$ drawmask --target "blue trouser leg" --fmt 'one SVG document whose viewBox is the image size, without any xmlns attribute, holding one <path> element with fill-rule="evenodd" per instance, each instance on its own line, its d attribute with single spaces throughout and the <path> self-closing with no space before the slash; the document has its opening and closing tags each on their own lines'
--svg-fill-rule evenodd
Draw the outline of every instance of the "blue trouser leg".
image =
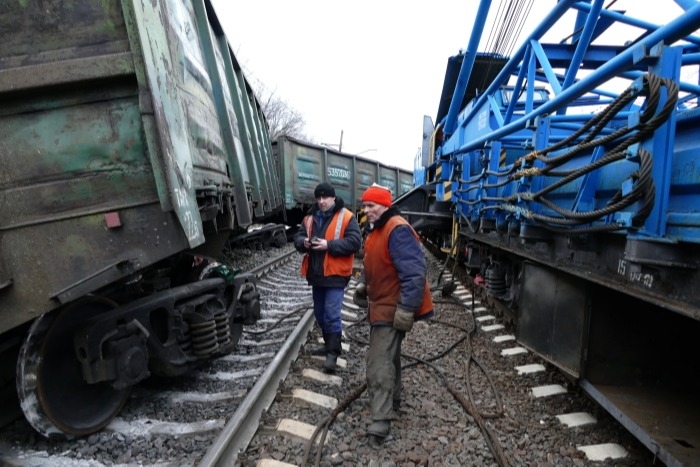
<svg viewBox="0 0 700 467">
<path fill-rule="evenodd" d="M 325 287 L 312 286 L 312 292 L 314 315 L 317 323 L 323 334 L 326 334 L 325 323 Z"/>
<path fill-rule="evenodd" d="M 342 334 L 342 327 L 341 314 L 344 295 L 344 288 L 336 287 L 331 288 L 327 288 L 325 295 L 325 331 L 329 334 Z"/>
<path fill-rule="evenodd" d="M 341 312 L 344 293 L 344 289 L 337 287 L 324 287 L 312 286 L 312 293 L 314 304 L 314 313 L 317 323 L 324 334 L 342 334 Z"/>
</svg>

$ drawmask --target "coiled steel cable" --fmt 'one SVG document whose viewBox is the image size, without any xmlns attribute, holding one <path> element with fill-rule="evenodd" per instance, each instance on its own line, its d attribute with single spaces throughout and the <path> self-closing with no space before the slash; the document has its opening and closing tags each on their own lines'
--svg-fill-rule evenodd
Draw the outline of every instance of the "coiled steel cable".
<svg viewBox="0 0 700 467">
<path fill-rule="evenodd" d="M 610 134 L 599 138 L 594 138 L 615 115 L 638 96 L 630 88 L 624 92 L 602 112 L 590 120 L 572 135 L 542 150 L 532 152 L 516 161 L 513 166 L 525 166 L 535 160 L 543 161 L 544 167 L 522 168 L 498 183 L 469 188 L 461 192 L 479 188 L 494 188 L 503 186 L 516 179 L 538 175 L 562 177 L 536 193 L 518 193 L 504 198 L 490 197 L 464 204 L 475 205 L 485 201 L 504 203 L 483 207 L 481 211 L 500 210 L 516 213 L 544 228 L 555 232 L 570 233 L 596 232 L 620 230 L 626 226 L 615 224 L 582 227 L 574 229 L 560 227 L 586 224 L 628 207 L 638 201 L 643 201 L 633 216 L 631 225 L 636 228 L 641 226 L 652 210 L 655 197 L 655 185 L 651 175 L 653 163 L 651 154 L 647 151 L 640 149 L 637 154 L 640 160 L 640 168 L 628 176 L 634 183 L 634 188 L 624 196 L 621 189 L 609 200 L 604 208 L 586 212 L 575 212 L 565 209 L 546 199 L 545 195 L 585 175 L 606 165 L 624 159 L 629 148 L 647 138 L 670 117 L 676 106 L 678 98 L 678 85 L 672 80 L 653 74 L 645 74 L 641 93 L 647 95 L 644 108 L 640 114 L 638 126 L 632 128 L 624 127 Z M 586 166 L 568 171 L 553 170 L 579 155 L 596 147 L 610 144 L 628 134 L 629 136 L 618 143 L 612 152 Z M 558 217 L 539 214 L 513 204 L 522 201 L 540 203 L 563 217 Z M 592 132 L 571 150 L 553 158 L 546 155 L 573 142 L 591 128 Z M 662 86 L 667 89 L 667 99 L 659 111 Z"/>
</svg>

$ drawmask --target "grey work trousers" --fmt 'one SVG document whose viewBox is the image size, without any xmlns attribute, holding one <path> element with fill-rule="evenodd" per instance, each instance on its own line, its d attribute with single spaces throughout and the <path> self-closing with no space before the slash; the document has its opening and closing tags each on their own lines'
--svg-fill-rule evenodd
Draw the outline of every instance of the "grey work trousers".
<svg viewBox="0 0 700 467">
<path fill-rule="evenodd" d="M 390 326 L 371 326 L 370 341 L 366 359 L 367 363 L 366 375 L 371 417 L 373 421 L 390 420 L 396 418 L 393 409 L 394 401 L 400 401 L 402 387 L 401 380 L 401 344 L 406 332 L 396 330 Z"/>
</svg>

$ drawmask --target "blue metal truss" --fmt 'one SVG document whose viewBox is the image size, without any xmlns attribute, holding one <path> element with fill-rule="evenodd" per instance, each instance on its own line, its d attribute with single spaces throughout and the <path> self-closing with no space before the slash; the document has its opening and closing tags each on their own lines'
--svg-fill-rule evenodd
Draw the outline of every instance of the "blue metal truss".
<svg viewBox="0 0 700 467">
<path fill-rule="evenodd" d="M 481 0 L 466 52 L 451 58 L 429 156 L 417 180 L 436 184 L 437 200 L 454 202 L 454 215 L 459 222 L 475 228 L 486 223 L 499 230 L 517 234 L 524 227 L 535 227 L 559 234 L 607 231 L 634 237 L 673 242 L 700 242 L 700 146 L 696 132 L 700 123 L 698 73 L 693 82 L 681 80 L 681 68 L 700 64 L 700 37 L 691 35 L 700 27 L 700 3 L 678 0 L 685 12 L 662 27 L 622 13 L 603 9 L 603 0 L 579 1 L 561 0 L 510 57 L 477 52 L 492 1 Z M 572 34 L 566 42 L 546 43 L 542 39 L 570 11 L 577 13 Z M 643 29 L 643 34 L 614 43 L 601 43 L 604 34 L 623 24 Z M 477 80 L 488 75 L 490 80 L 486 89 L 478 89 Z M 664 2 L 657 2 L 654 8 L 663 8 Z"/>
</svg>

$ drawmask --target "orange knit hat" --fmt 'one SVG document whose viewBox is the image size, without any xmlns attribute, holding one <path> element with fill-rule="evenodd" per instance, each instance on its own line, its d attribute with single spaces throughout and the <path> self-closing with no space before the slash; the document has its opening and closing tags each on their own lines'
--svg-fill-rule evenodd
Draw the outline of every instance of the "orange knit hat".
<svg viewBox="0 0 700 467">
<path fill-rule="evenodd" d="M 390 207 L 392 203 L 392 197 L 390 189 L 375 183 L 367 189 L 363 194 L 361 198 L 362 202 L 373 202 L 385 206 Z"/>
</svg>

